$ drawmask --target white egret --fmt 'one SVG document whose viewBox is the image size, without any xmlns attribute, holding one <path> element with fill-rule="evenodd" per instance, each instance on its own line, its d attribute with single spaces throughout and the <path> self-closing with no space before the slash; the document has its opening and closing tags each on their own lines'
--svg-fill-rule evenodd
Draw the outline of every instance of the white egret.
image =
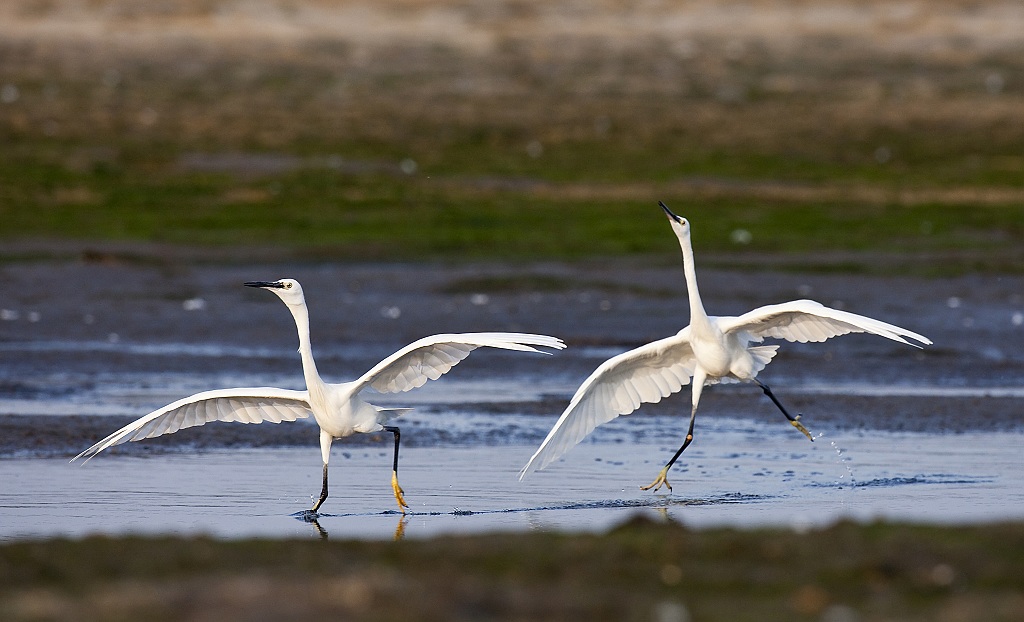
<svg viewBox="0 0 1024 622">
<path fill-rule="evenodd" d="M 290 278 L 273 282 L 246 282 L 246 286 L 267 289 L 276 294 L 291 311 L 298 330 L 299 349 L 306 386 L 305 391 L 263 387 L 212 390 L 195 394 L 161 408 L 119 429 L 72 459 L 89 458 L 114 445 L 154 437 L 214 421 L 228 421 L 251 423 L 292 421 L 312 415 L 320 428 L 320 444 L 323 462 L 323 490 L 310 512 L 316 513 L 328 496 L 328 466 L 332 441 L 358 433 L 389 432 L 394 435 L 394 453 L 392 487 L 397 502 L 402 512 L 408 507 L 397 479 L 400 432 L 398 427 L 386 425 L 389 421 L 411 409 L 377 407 L 364 400 L 362 392 L 369 387 L 383 394 L 408 391 L 440 377 L 480 346 L 527 352 L 544 353 L 531 346 L 539 346 L 557 350 L 565 347 L 561 340 L 549 336 L 515 333 L 481 333 L 439 334 L 415 341 L 386 358 L 355 381 L 337 384 L 323 382 L 317 370 L 310 345 L 308 313 L 300 283 Z"/>
<path fill-rule="evenodd" d="M 673 336 L 658 340 L 614 357 L 601 364 L 581 385 L 551 431 L 520 473 L 520 480 L 530 472 L 543 468 L 564 454 L 600 424 L 633 412 L 643 403 L 655 403 L 680 390 L 687 382 L 692 384 L 692 403 L 688 430 L 684 441 L 653 482 L 642 489 L 669 487 L 666 474 L 692 440 L 696 413 L 703 386 L 722 382 L 751 382 L 760 387 L 791 423 L 813 442 L 813 438 L 799 420 L 800 415 L 792 416 L 766 385 L 755 377 L 775 356 L 778 345 L 757 345 L 767 337 L 800 342 L 820 342 L 832 337 L 850 333 L 866 332 L 918 347 L 903 337 L 909 337 L 923 344 L 932 344 L 926 337 L 899 327 L 863 316 L 830 308 L 810 300 L 800 300 L 760 307 L 737 317 L 713 317 L 705 312 L 698 290 L 688 221 L 674 214 L 660 202 L 680 243 L 690 308 L 690 324 Z"/>
</svg>

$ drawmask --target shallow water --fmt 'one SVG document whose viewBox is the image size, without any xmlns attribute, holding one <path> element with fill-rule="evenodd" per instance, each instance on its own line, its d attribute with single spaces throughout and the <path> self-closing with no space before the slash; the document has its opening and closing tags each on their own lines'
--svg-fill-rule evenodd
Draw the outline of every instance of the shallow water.
<svg viewBox="0 0 1024 622">
<path fill-rule="evenodd" d="M 670 473 L 673 493 L 641 491 L 676 447 L 683 420 L 673 417 L 635 415 L 607 424 L 560 461 L 519 483 L 516 474 L 536 447 L 509 436 L 509 442 L 490 446 L 471 443 L 402 447 L 400 478 L 412 510 L 404 519 L 397 511 L 390 487 L 390 441 L 377 446 L 335 444 L 331 469 L 331 494 L 316 525 L 292 515 L 306 509 L 320 486 L 320 458 L 313 434 L 309 448 L 229 449 L 144 456 L 103 455 L 82 466 L 59 459 L 0 459 L 0 540 L 95 534 L 207 534 L 229 538 L 253 536 L 357 538 L 426 537 L 438 535 L 540 529 L 579 532 L 602 531 L 640 512 L 698 527 L 779 525 L 803 529 L 845 518 L 958 523 L 1024 519 L 1024 480 L 1019 476 L 1022 433 L 937 434 L 864 431 L 820 434 L 813 444 L 781 422 L 711 417 L 700 422 L 697 438 Z M 433 413 L 408 422 L 406 437 L 425 427 L 477 428 L 488 425 L 537 428 L 522 435 L 542 434 L 550 419 L 542 417 L 483 415 L 467 418 L 455 413 Z"/>
<path fill-rule="evenodd" d="M 418 408 L 399 421 L 403 431 L 401 478 L 411 512 L 399 515 L 390 489 L 391 437 L 345 439 L 335 443 L 331 466 L 331 494 L 316 524 L 298 517 L 320 490 L 321 467 L 315 425 L 293 422 L 297 435 L 283 444 L 268 434 L 260 442 L 240 441 L 232 433 L 238 424 L 214 424 L 132 446 L 133 452 L 108 452 L 81 466 L 53 456 L 74 446 L 74 454 L 118 426 L 98 424 L 102 432 L 69 432 L 62 445 L 36 451 L 12 443 L 0 463 L 0 540 L 95 534 L 209 534 L 219 537 L 389 538 L 539 529 L 579 532 L 603 531 L 639 513 L 695 526 L 786 526 L 800 530 L 845 518 L 961 523 L 1024 519 L 1024 480 L 1019 474 L 1023 429 L 1014 422 L 1024 390 L 1008 376 L 1000 383 L 985 375 L 967 381 L 893 374 L 883 359 L 880 373 L 838 379 L 816 359 L 801 359 L 798 351 L 772 367 L 772 382 L 784 400 L 810 413 L 804 420 L 818 440 L 812 444 L 791 428 L 755 388 L 716 386 L 704 393 L 694 442 L 669 474 L 674 491 L 644 492 L 638 487 L 651 481 L 683 439 L 689 391 L 602 426 L 560 461 L 519 483 L 517 475 L 587 372 L 623 348 L 602 346 L 573 349 L 517 367 L 521 358 L 493 354 L 476 357 L 442 380 L 401 395 L 374 396 L 376 404 Z M 29 416 L 25 441 L 38 439 L 35 428 L 59 427 L 76 415 L 138 416 L 190 393 L 225 386 L 303 386 L 293 348 L 195 346 L 183 343 L 138 344 L 44 340 L 0 343 L 0 357 L 11 363 L 0 370 L 0 414 Z M 388 352 L 385 347 L 357 345 L 317 350 L 336 380 L 353 377 Z M 997 430 L 973 427 L 993 417 L 970 418 L 983 406 L 1008 413 Z M 194 431 L 213 442 L 199 451 L 187 435 Z"/>
<path fill-rule="evenodd" d="M 492 352 L 475 354 L 445 378 L 404 395 L 380 397 L 379 404 L 418 408 L 404 418 L 401 479 L 413 512 L 403 519 L 396 511 L 390 488 L 391 439 L 362 436 L 336 442 L 332 460 L 332 487 L 318 526 L 332 537 L 391 538 L 400 527 L 406 537 L 502 530 L 600 531 L 641 512 L 694 525 L 784 525 L 799 529 L 836 520 L 881 518 L 950 523 L 1024 519 L 1024 478 L 1019 476 L 1024 359 L 1010 346 L 1019 341 L 1020 279 L 1011 277 L 916 280 L 859 276 L 702 271 L 704 293 L 717 312 L 736 312 L 799 295 L 850 303 L 850 309 L 928 334 L 937 345 L 919 351 L 869 336 L 849 336 L 819 344 L 785 344 L 763 377 L 819 437 L 813 445 L 791 428 L 755 388 L 718 386 L 705 391 L 693 444 L 670 474 L 673 493 L 642 492 L 683 438 L 689 390 L 601 427 L 561 461 L 519 483 L 516 476 L 579 384 L 601 361 L 628 348 L 678 331 L 685 319 L 685 296 L 679 267 L 539 266 L 524 269 L 582 285 L 570 292 L 491 292 L 481 305 L 457 286 L 482 275 L 508 275 L 507 267 L 367 264 L 190 266 L 172 271 L 161 265 L 69 263 L 7 264 L 9 318 L 0 324 L 0 460 L 0 540 L 99 533 L 210 534 L 221 536 L 320 537 L 316 525 L 295 518 L 321 487 L 317 429 L 307 422 L 268 426 L 210 425 L 103 454 L 82 467 L 66 460 L 128 420 L 196 391 L 233 386 L 303 387 L 292 322 L 279 303 L 239 284 L 262 275 L 289 275 L 301 279 L 309 295 L 319 369 L 333 382 L 354 378 L 402 345 L 429 333 L 465 330 L 528 330 L 561 336 L 570 347 L 551 357 Z M 184 304 L 201 294 L 202 308 Z"/>
</svg>

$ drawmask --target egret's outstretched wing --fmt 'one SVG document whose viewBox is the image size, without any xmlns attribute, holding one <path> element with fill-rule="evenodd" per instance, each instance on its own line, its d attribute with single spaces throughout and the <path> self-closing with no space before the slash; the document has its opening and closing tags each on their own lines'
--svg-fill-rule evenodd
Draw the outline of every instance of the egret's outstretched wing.
<svg viewBox="0 0 1024 622">
<path fill-rule="evenodd" d="M 126 442 L 150 438 L 175 432 L 181 429 L 216 421 L 251 423 L 292 421 L 310 416 L 308 392 L 273 388 L 238 388 L 206 391 L 179 400 L 138 419 L 111 434 L 75 457 L 72 461 L 85 457 L 90 458 L 109 447 Z"/>
<path fill-rule="evenodd" d="M 797 300 L 784 303 L 764 306 L 739 316 L 718 318 L 718 326 L 725 333 L 747 332 L 753 340 L 759 341 L 767 336 L 799 342 L 820 342 L 839 335 L 864 332 L 878 335 L 909 345 L 921 347 L 903 338 L 908 337 L 926 345 L 933 343 L 924 336 L 897 326 L 867 317 L 827 307 L 810 300 Z"/>
<path fill-rule="evenodd" d="M 561 340 L 549 336 L 515 333 L 463 333 L 459 334 L 440 334 L 417 340 L 380 362 L 355 382 L 357 392 L 368 386 L 382 393 L 394 393 L 407 391 L 421 386 L 427 382 L 438 378 L 464 359 L 474 350 L 480 347 L 489 347 L 528 352 L 545 353 L 531 346 L 545 347 L 559 350 L 566 346 Z"/>
<path fill-rule="evenodd" d="M 690 382 L 696 363 L 689 341 L 689 326 L 674 336 L 659 340 L 613 357 L 602 364 L 588 377 L 575 393 L 568 406 L 540 446 L 520 473 L 520 480 L 532 471 L 541 469 L 560 457 L 579 442 L 596 427 L 619 416 L 631 414 L 643 403 L 655 403 L 675 392 Z"/>
</svg>

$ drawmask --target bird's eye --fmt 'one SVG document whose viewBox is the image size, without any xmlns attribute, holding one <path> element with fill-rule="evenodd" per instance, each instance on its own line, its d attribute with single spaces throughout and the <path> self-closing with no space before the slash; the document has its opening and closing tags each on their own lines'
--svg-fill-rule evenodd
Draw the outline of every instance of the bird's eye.
<svg viewBox="0 0 1024 622">
<path fill-rule="evenodd" d="M 292 283 L 290 282 L 286 282 L 284 285 L 286 289 L 291 289 L 292 287 Z"/>
</svg>

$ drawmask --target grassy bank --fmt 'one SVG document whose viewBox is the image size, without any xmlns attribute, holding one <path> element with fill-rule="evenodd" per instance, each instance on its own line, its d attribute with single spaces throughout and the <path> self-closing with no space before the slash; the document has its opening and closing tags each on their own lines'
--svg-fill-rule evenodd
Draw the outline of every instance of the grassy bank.
<svg viewBox="0 0 1024 622">
<path fill-rule="evenodd" d="M 991 22 L 1012 29 L 1000 7 L 945 0 L 896 15 L 885 3 L 839 4 L 835 15 L 752 1 L 742 13 L 675 2 L 644 6 L 497 3 L 488 10 L 445 0 L 425 4 L 300 2 L 249 4 L 178 0 L 149 8 L 118 0 L 75 5 L 19 0 L 4 7 L 0 62 L 0 239 L 9 244 L 31 239 L 152 242 L 247 249 L 280 245 L 303 257 L 350 259 L 532 260 L 663 254 L 673 249 L 655 204 L 662 199 L 694 220 L 697 247 L 732 257 L 804 257 L 791 264 L 829 264 L 822 255 L 896 253 L 919 260 L 897 263 L 931 271 L 1020 270 L 1024 240 L 1024 109 L 1020 42 L 991 29 L 983 40 L 971 28 Z M 761 22 L 793 26 L 800 36 L 767 36 Z"/>
<path fill-rule="evenodd" d="M 802 534 L 786 530 L 700 530 L 636 521 L 605 535 L 585 536 L 526 534 L 393 542 L 263 541 L 220 542 L 206 539 L 91 539 L 0 545 L 0 614 L 6 620 L 196 620 L 300 619 L 328 615 L 371 620 L 543 619 L 634 620 L 1019 620 L 1024 614 L 1024 581 L 1018 571 L 1024 561 L 1024 529 L 1019 524 L 954 528 L 882 524 L 864 525 L 844 524 Z"/>
</svg>

